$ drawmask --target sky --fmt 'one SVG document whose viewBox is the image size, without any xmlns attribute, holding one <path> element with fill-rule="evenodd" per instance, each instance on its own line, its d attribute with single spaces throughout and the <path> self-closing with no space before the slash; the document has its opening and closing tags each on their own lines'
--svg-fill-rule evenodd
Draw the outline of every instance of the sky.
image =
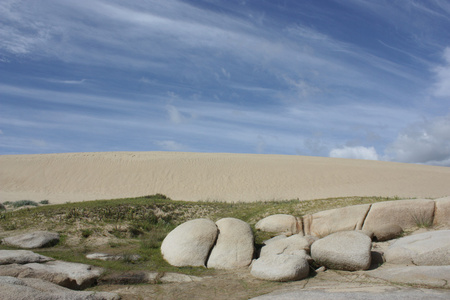
<svg viewBox="0 0 450 300">
<path fill-rule="evenodd" d="M 194 1 L 152 0 L 121 1 L 117 0 L 1 0 L 0 5 L 0 154 L 21 154 L 120 151 L 168 151 L 275 154 L 351 158 L 450 166 L 450 1 L 446 0 L 245 0 L 198 0 Z"/>
</svg>

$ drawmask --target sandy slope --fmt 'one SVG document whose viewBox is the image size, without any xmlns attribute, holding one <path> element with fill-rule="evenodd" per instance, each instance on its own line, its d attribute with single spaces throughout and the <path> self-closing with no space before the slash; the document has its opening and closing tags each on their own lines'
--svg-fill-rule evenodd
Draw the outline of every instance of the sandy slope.
<svg viewBox="0 0 450 300">
<path fill-rule="evenodd" d="M 260 201 L 298 198 L 302 200 L 343 196 L 389 196 L 412 197 L 440 197 L 450 195 L 450 168 L 386 162 L 312 157 L 275 155 L 223 154 L 160 152 L 108 152 L 106 153 L 85 153 L 22 155 L 0 155 L 0 202 L 25 199 L 36 200 L 48 199 L 52 203 L 60 203 L 98 199 L 106 199 L 163 193 L 173 199 L 191 200 Z"/>
</svg>

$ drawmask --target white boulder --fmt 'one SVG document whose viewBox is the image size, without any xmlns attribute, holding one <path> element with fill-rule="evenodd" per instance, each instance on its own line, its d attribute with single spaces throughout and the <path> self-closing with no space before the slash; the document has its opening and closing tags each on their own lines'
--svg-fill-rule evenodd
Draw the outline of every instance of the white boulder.
<svg viewBox="0 0 450 300">
<path fill-rule="evenodd" d="M 185 266 L 205 266 L 208 255 L 217 238 L 218 232 L 216 224 L 212 221 L 207 219 L 194 219 L 180 225 L 170 232 L 163 241 L 161 247 L 161 252 L 165 260 L 171 265 L 180 267 Z"/>
<path fill-rule="evenodd" d="M 366 235 L 360 232 L 354 231 L 345 231 L 331 234 L 313 243 L 311 247 L 311 256 L 315 262 L 330 269 L 345 270 L 349 271 L 364 270 L 368 269 L 370 267 L 371 259 L 371 239 Z"/>
<path fill-rule="evenodd" d="M 267 217 L 262 219 L 256 223 L 255 228 L 258 230 L 266 232 L 270 232 L 278 234 L 283 234 L 287 236 L 295 234 L 302 233 L 303 232 L 302 227 L 302 222 L 297 218 L 291 215 L 285 214 L 278 214 L 274 215 L 271 215 Z"/>
<path fill-rule="evenodd" d="M 251 274 L 255 277 L 261 279 L 273 281 L 292 281 L 304 279 L 309 275 L 309 265 L 306 253 L 303 255 L 291 255 L 287 254 L 269 255 L 261 257 L 253 262 L 251 269 Z"/>
<path fill-rule="evenodd" d="M 223 218 L 216 222 L 217 227 L 219 232 L 216 244 L 213 248 L 207 263 L 207 268 L 230 269 L 248 266 L 252 260 L 254 252 L 254 237 L 250 225 L 243 221 L 235 218 Z"/>
</svg>

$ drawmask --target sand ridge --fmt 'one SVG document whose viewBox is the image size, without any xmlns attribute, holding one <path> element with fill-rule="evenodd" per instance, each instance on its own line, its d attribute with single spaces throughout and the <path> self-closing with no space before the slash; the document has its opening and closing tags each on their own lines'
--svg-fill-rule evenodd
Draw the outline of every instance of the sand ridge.
<svg viewBox="0 0 450 300">
<path fill-rule="evenodd" d="M 450 195 L 450 168 L 422 165 L 375 161 L 284 155 L 205 153 L 165 152 L 95 152 L 91 153 L 75 153 L 20 155 L 0 155 L 0 202 L 26 199 L 33 200 L 49 199 L 51 203 L 61 203 L 87 200 L 106 199 L 140 196 L 161 193 L 173 199 L 190 201 L 203 200 L 233 202 L 296 199 L 304 200 L 333 197 L 356 196 L 397 196 L 401 197 L 436 198 Z"/>
</svg>

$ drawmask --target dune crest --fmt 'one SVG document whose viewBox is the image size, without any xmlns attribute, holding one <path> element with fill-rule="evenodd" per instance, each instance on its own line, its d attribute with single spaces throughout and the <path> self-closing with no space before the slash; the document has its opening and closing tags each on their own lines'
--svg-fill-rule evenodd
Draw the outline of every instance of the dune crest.
<svg viewBox="0 0 450 300">
<path fill-rule="evenodd" d="M 62 203 L 89 200 L 131 197 L 162 193 L 173 199 L 192 201 L 200 200 L 245 201 L 281 200 L 298 198 L 302 200 L 333 197 L 356 196 L 371 196 L 427 197 L 436 198 L 450 195 L 450 168 L 388 162 L 300 156 L 280 155 L 162 152 L 102 152 L 100 153 L 78 153 L 23 155 L 0 155 L 0 202 L 26 199 L 33 200 L 49 199 L 51 203 Z"/>
</svg>

